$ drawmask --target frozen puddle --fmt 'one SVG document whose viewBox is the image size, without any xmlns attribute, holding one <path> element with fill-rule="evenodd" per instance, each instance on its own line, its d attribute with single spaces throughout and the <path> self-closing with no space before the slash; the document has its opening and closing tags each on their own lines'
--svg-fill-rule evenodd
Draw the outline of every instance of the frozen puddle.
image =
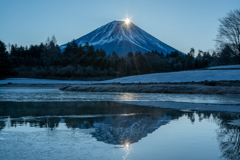
<svg viewBox="0 0 240 160">
<path fill-rule="evenodd" d="M 142 106 L 115 102 L 93 101 L 80 101 L 76 102 L 1 102 L 0 111 L 0 159 L 8 160 L 15 159 L 21 160 L 42 159 L 117 159 L 125 159 L 136 160 L 155 159 L 174 160 L 199 159 L 203 160 L 208 159 L 239 159 L 240 147 L 239 138 L 240 128 L 237 126 L 232 126 L 227 122 L 238 120 L 239 115 L 233 113 L 206 111 L 182 111 L 174 109 L 165 109 L 157 107 Z"/>
</svg>

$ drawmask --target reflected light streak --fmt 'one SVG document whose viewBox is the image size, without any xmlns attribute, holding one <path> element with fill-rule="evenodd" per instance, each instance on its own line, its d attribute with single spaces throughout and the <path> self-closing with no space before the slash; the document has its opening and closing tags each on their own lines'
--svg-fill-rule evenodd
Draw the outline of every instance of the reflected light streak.
<svg viewBox="0 0 240 160">
<path fill-rule="evenodd" d="M 131 93 L 122 93 L 124 94 L 120 95 L 119 99 L 122 101 L 131 101 L 135 100 L 134 95 Z"/>
<path fill-rule="evenodd" d="M 127 142 L 126 144 L 125 142 L 125 146 L 128 147 L 131 145 Z"/>
<path fill-rule="evenodd" d="M 125 156 L 123 156 L 123 160 L 129 159 L 128 158 L 129 153 L 130 155 L 130 144 L 131 143 L 127 142 L 123 145 L 125 145 L 124 149 L 126 153 L 125 152 Z"/>
</svg>

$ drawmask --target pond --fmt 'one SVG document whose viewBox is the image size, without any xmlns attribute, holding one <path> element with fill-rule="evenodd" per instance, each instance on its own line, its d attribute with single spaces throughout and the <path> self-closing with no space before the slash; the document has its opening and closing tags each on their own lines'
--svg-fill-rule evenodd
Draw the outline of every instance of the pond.
<svg viewBox="0 0 240 160">
<path fill-rule="evenodd" d="M 173 102 L 178 102 L 197 103 L 220 104 L 240 104 L 240 95 L 215 95 L 193 94 L 175 94 L 153 93 L 133 93 L 111 92 L 78 92 L 62 91 L 55 87 L 0 87 L 0 101 L 18 101 L 16 102 L 23 101 L 61 101 L 150 101 Z"/>
<path fill-rule="evenodd" d="M 240 132 L 240 127 L 231 125 L 228 122 L 239 118 L 238 114 L 224 112 L 183 110 L 169 109 L 157 107 L 142 106 L 111 101 L 86 101 L 50 102 L 2 102 L 0 104 L 0 159 L 8 160 L 13 159 L 80 159 L 128 159 L 132 160 L 159 159 L 169 160 L 182 159 L 200 159 L 204 160 L 209 159 L 240 159 L 240 144 L 239 140 Z"/>
</svg>

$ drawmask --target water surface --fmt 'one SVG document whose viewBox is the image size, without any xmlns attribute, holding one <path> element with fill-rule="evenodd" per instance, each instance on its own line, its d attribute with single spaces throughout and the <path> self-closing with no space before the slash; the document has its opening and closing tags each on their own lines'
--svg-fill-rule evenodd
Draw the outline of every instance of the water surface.
<svg viewBox="0 0 240 160">
<path fill-rule="evenodd" d="M 231 113 L 219 112 L 187 111 L 181 111 L 174 109 L 164 109 L 155 107 L 141 106 L 120 103 L 111 101 L 107 102 L 103 101 L 80 101 L 76 102 L 0 102 L 0 159 L 8 160 L 13 159 L 113 159 L 129 159 L 133 160 L 150 159 L 162 159 L 166 160 L 183 159 L 199 159 L 203 160 L 210 159 L 239 159 L 240 147 L 239 139 L 240 133 L 240 128 L 227 124 L 231 120 L 238 119 L 239 115 Z"/>
<path fill-rule="evenodd" d="M 215 95 L 193 94 L 175 94 L 153 93 L 133 93 L 111 92 L 80 92 L 62 91 L 57 88 L 41 87 L 0 87 L 0 101 L 160 101 L 164 102 L 168 101 L 175 102 L 201 103 L 222 104 L 240 104 L 240 95 Z"/>
</svg>

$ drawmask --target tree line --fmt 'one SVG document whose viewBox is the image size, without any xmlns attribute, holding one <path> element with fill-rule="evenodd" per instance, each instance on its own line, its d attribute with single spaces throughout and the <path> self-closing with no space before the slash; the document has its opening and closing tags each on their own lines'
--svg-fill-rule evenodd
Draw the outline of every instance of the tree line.
<svg viewBox="0 0 240 160">
<path fill-rule="evenodd" d="M 98 50 L 87 43 L 83 46 L 79 46 L 75 41 L 68 43 L 64 51 L 62 52 L 56 43 L 56 39 L 53 35 L 52 40 L 48 40 L 45 44 L 43 42 L 39 45 L 33 45 L 27 47 L 12 45 L 10 51 L 6 51 L 6 45 L 0 40 L 0 67 L 1 77 L 21 77 L 44 78 L 74 78 L 79 79 L 88 77 L 120 77 L 132 75 L 138 75 L 151 73 L 155 73 L 177 71 L 197 69 L 218 65 L 235 64 L 236 62 L 234 57 L 228 54 L 233 51 L 227 46 L 217 53 L 215 52 L 210 53 L 208 52 L 198 51 L 197 57 L 195 55 L 195 51 L 192 47 L 189 53 L 185 54 L 175 51 L 165 55 L 157 51 L 153 51 L 145 53 L 138 52 L 134 53 L 130 52 L 125 55 L 127 56 L 119 56 L 114 52 L 108 55 L 106 53 L 103 49 Z"/>
<path fill-rule="evenodd" d="M 7 52 L 5 43 L 0 40 L 0 77 L 21 77 L 44 78 L 65 78 L 79 79 L 86 78 L 101 77 L 104 79 L 135 75 L 186 70 L 199 69 L 205 68 L 211 66 L 236 64 L 240 64 L 240 9 L 228 13 L 226 17 L 220 19 L 220 24 L 216 41 L 217 41 L 218 46 L 217 50 L 212 52 L 199 50 L 196 54 L 194 48 L 190 49 L 189 53 L 185 54 L 175 51 L 165 55 L 157 51 L 153 51 L 145 53 L 138 52 L 134 53 L 130 52 L 124 56 L 120 56 L 113 52 L 112 54 L 108 54 L 102 49 L 96 49 L 87 42 L 84 46 L 78 45 L 75 41 L 68 43 L 64 51 L 61 51 L 54 36 L 50 39 L 48 38 L 46 42 L 39 45 L 31 45 L 30 47 L 26 47 L 14 45 L 8 45 L 9 49 Z"/>
</svg>

